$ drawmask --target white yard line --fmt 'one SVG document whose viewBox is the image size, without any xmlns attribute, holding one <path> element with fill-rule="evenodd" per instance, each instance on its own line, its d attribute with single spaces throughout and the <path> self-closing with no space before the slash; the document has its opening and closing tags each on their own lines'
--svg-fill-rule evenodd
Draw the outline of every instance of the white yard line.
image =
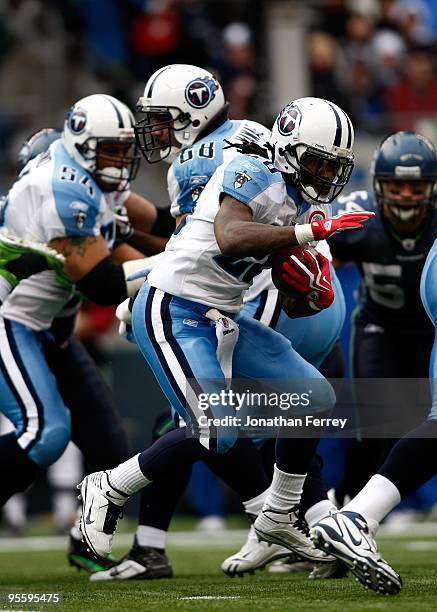
<svg viewBox="0 0 437 612">
<path fill-rule="evenodd" d="M 415 551 L 419 552 L 426 551 L 437 550 L 437 542 L 435 541 L 417 540 L 405 542 L 405 548 L 410 551 Z"/>
<path fill-rule="evenodd" d="M 186 597 L 180 597 L 177 599 L 182 600 L 233 600 L 240 599 L 240 596 L 188 596 Z"/>
<path fill-rule="evenodd" d="M 168 536 L 168 546 L 177 549 L 230 548 L 240 546 L 246 539 L 247 531 L 243 529 L 232 529 L 213 532 L 192 531 L 170 532 Z M 36 536 L 32 537 L 0 537 L 0 552 L 66 550 L 68 542 L 68 538 L 64 536 Z M 378 538 L 391 539 L 410 537 L 427 537 L 432 536 L 437 537 L 437 523 L 433 522 L 407 524 L 402 529 L 398 527 L 382 526 L 378 532 Z M 406 547 L 412 550 L 429 550 L 437 548 L 437 542 L 419 542 L 405 543 Z M 132 543 L 134 534 L 121 534 L 115 536 L 114 546 L 128 548 Z"/>
<path fill-rule="evenodd" d="M 400 538 L 412 536 L 412 537 L 419 536 L 433 536 L 437 537 L 437 522 L 417 522 L 415 523 L 407 523 L 403 526 L 397 525 L 391 525 L 389 524 L 381 526 L 377 533 L 377 538 L 384 537 L 393 538 L 400 537 Z"/>
<path fill-rule="evenodd" d="M 168 545 L 173 548 L 189 549 L 214 548 L 226 548 L 240 545 L 245 541 L 247 534 L 247 530 L 223 530 L 212 533 L 192 531 L 176 532 L 170 532 L 168 535 Z M 0 552 L 28 551 L 66 550 L 68 543 L 68 538 L 64 536 L 35 536 L 33 537 L 8 537 L 0 538 Z M 115 536 L 114 543 L 114 547 L 124 547 L 128 548 L 133 542 L 133 534 L 121 534 Z"/>
</svg>

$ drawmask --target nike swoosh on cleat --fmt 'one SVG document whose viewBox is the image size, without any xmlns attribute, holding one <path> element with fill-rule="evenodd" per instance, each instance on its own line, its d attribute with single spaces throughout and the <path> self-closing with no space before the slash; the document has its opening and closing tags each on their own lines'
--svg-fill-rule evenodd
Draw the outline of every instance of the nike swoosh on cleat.
<svg viewBox="0 0 437 612">
<path fill-rule="evenodd" d="M 91 518 L 91 505 L 88 512 L 88 513 L 85 519 L 85 523 L 88 525 L 94 524 L 95 520 L 90 520 Z"/>
<path fill-rule="evenodd" d="M 346 525 L 344 524 L 343 526 L 346 531 L 348 534 L 352 543 L 356 546 L 360 546 L 363 540 L 363 538 L 360 538 L 360 540 L 357 540 L 352 534 Z M 340 527 L 341 530 L 341 525 L 339 525 Z"/>
<path fill-rule="evenodd" d="M 116 576 L 123 574 L 126 571 L 130 569 L 130 567 L 126 567 L 122 569 L 117 569 L 119 568 L 115 567 L 110 570 L 110 575 L 115 577 Z"/>
</svg>

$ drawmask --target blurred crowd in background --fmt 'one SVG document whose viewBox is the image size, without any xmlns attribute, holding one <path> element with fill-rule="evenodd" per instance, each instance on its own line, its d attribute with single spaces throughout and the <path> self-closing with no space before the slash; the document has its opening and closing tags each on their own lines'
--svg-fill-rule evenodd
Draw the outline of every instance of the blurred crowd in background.
<svg viewBox="0 0 437 612">
<path fill-rule="evenodd" d="M 150 75 L 161 66 L 171 63 L 189 63 L 203 66 L 214 73 L 223 85 L 232 118 L 250 118 L 269 125 L 279 110 L 272 105 L 272 38 L 276 35 L 268 16 L 275 8 L 284 12 L 303 42 L 296 58 L 296 45 L 290 44 L 290 57 L 281 58 L 286 66 L 301 66 L 305 76 L 299 96 L 312 95 L 333 100 L 350 114 L 357 134 L 357 163 L 351 187 L 361 187 L 368 178 L 370 156 L 376 144 L 392 130 L 414 129 L 437 141 L 437 0 L 0 0 L 0 193 L 6 192 L 15 176 L 15 159 L 19 147 L 29 134 L 43 127 L 61 127 L 66 110 L 75 100 L 92 93 L 109 93 L 125 102 L 133 109 Z M 73 486 L 81 474 L 77 454 L 71 448 L 62 465 L 53 468 L 49 480 L 56 493 L 54 500 L 58 529 L 65 529 L 76 504 Z M 214 527 L 222 523 L 226 506 L 220 486 L 199 465 L 191 488 L 189 509 L 204 517 L 215 517 Z M 79 333 L 98 362 L 106 360 L 99 343 L 113 328 L 113 309 L 105 310 L 86 307 L 81 313 Z M 165 187 L 165 163 L 150 168 L 144 163 L 136 190 L 160 205 L 168 205 Z M 26 522 L 24 501 L 16 499 L 6 510 L 10 525 L 19 531 Z M 428 510 L 437 508 L 437 491 L 434 485 L 432 498 L 425 505 Z M 295 73 L 284 74 L 283 79 L 293 82 Z M 209 493 L 208 500 L 202 493 L 207 486 Z M 124 415 L 129 430 L 129 415 Z M 347 333 L 342 343 L 347 347 Z"/>
<path fill-rule="evenodd" d="M 349 113 L 357 130 L 380 134 L 403 129 L 416 129 L 421 123 L 424 129 L 432 130 L 432 125 L 425 127 L 424 122 L 435 122 L 437 107 L 437 81 L 436 62 L 437 40 L 437 3 L 433 0 L 323 0 L 312 12 L 311 26 L 308 36 L 312 94 L 335 101 Z"/>
<path fill-rule="evenodd" d="M 350 113 L 357 131 L 379 135 L 391 130 L 417 127 L 433 136 L 437 103 L 437 2 L 431 0 L 0 0 L 0 150 L 3 160 L 1 173 L 5 174 L 13 165 L 17 142 L 34 129 L 53 124 L 60 125 L 66 108 L 77 99 L 94 92 L 111 93 L 133 107 L 148 77 L 160 66 L 170 63 L 193 63 L 211 69 L 223 84 L 234 118 L 252 118 L 269 124 L 279 109 L 271 109 L 266 101 L 270 89 L 269 50 L 268 13 L 275 6 L 287 6 L 304 32 L 304 46 L 298 59 L 307 71 L 309 90 L 300 93 L 327 98 L 337 103 Z"/>
<path fill-rule="evenodd" d="M 61 125 L 65 111 L 74 101 L 91 93 L 110 93 L 133 108 L 149 76 L 158 68 L 169 63 L 191 63 L 211 69 L 219 78 L 231 103 L 231 113 L 234 118 L 259 116 L 258 82 L 266 77 L 262 58 L 264 49 L 262 31 L 264 1 L 260 0 L 74 0 L 0 0 L 0 151 L 5 163 L 14 165 L 14 148 L 18 137 L 23 138 L 29 131 L 53 124 Z"/>
</svg>

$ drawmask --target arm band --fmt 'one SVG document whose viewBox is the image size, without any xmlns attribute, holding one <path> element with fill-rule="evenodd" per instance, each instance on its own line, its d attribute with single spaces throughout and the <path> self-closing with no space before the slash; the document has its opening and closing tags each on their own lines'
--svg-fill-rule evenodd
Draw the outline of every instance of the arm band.
<svg viewBox="0 0 437 612">
<path fill-rule="evenodd" d="M 314 237 L 312 229 L 311 224 L 297 224 L 293 226 L 295 231 L 295 237 L 299 245 L 307 244 L 314 241 Z"/>
<path fill-rule="evenodd" d="M 89 299 L 99 305 L 105 305 L 118 304 L 127 298 L 127 289 L 124 271 L 122 265 L 117 265 L 112 262 L 111 256 L 108 256 L 103 259 L 86 274 L 81 280 L 76 283 L 77 288 Z"/>
</svg>

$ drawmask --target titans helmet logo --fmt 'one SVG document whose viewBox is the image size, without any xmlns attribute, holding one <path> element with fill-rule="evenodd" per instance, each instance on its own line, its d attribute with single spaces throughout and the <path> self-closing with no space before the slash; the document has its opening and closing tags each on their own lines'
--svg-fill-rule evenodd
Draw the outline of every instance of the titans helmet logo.
<svg viewBox="0 0 437 612">
<path fill-rule="evenodd" d="M 74 109 L 74 108 L 69 111 L 67 119 L 68 126 L 71 131 L 77 135 L 81 134 L 85 129 L 87 121 L 87 115 L 85 111 L 81 109 Z"/>
<path fill-rule="evenodd" d="M 292 133 L 299 123 L 300 119 L 300 114 L 299 110 L 291 105 L 287 105 L 282 111 L 277 121 L 278 123 L 278 129 L 281 134 L 285 136 L 289 136 Z"/>
<path fill-rule="evenodd" d="M 234 188 L 236 189 L 240 188 L 247 182 L 253 179 L 244 171 L 236 171 L 235 173 Z"/>
<path fill-rule="evenodd" d="M 215 96 L 215 93 L 218 88 L 218 84 L 215 80 L 207 78 L 199 78 L 190 82 L 186 87 L 185 94 L 186 99 L 189 105 L 195 108 L 203 108 L 209 104 Z"/>
</svg>

